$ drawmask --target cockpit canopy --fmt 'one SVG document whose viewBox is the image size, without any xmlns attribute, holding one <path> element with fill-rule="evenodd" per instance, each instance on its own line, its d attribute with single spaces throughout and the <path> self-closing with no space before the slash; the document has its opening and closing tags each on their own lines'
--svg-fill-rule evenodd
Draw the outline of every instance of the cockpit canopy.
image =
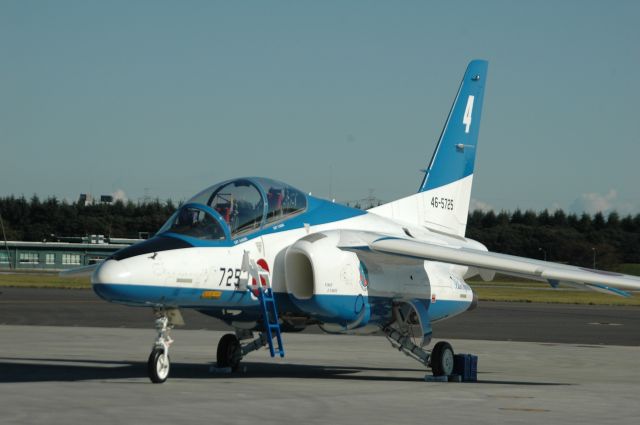
<svg viewBox="0 0 640 425">
<path fill-rule="evenodd" d="M 175 212 L 158 233 L 162 233 L 169 232 L 204 240 L 221 240 L 225 239 L 225 233 L 221 225 L 210 212 L 200 208 L 196 205 L 185 205 Z"/>
<path fill-rule="evenodd" d="M 210 187 L 196 195 L 185 203 L 165 224 L 157 234 L 169 232 L 204 240 L 217 240 L 224 239 L 229 234 L 232 238 L 261 228 L 266 224 L 276 222 L 297 214 L 305 210 L 307 206 L 307 198 L 304 193 L 284 183 L 264 178 L 242 178 L 224 182 Z"/>
</svg>

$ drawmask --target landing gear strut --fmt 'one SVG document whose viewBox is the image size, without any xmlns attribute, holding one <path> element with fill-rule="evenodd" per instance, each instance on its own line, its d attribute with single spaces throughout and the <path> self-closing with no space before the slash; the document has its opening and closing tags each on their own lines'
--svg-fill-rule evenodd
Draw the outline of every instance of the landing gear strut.
<svg viewBox="0 0 640 425">
<path fill-rule="evenodd" d="M 154 383 L 161 383 L 165 382 L 169 375 L 170 368 L 169 347 L 173 341 L 169 335 L 169 333 L 173 326 L 165 312 L 161 311 L 156 313 L 157 317 L 155 321 L 155 328 L 158 333 L 151 353 L 148 360 L 147 367 L 149 379 Z"/>
<path fill-rule="evenodd" d="M 253 332 L 238 329 L 235 334 L 225 334 L 220 340 L 217 347 L 217 368 L 230 368 L 232 372 L 236 372 L 239 368 L 239 364 L 243 357 L 252 352 L 260 349 L 268 344 L 268 337 L 265 332 L 261 332 L 256 338 L 253 338 Z M 241 340 L 247 340 L 251 338 L 250 342 L 243 344 L 240 343 Z"/>
<path fill-rule="evenodd" d="M 451 376 L 454 366 L 454 352 L 450 344 L 444 340 L 437 343 L 430 352 L 413 343 L 409 335 L 391 327 L 383 329 L 392 346 L 402 352 L 406 355 L 413 358 L 424 365 L 431 368 L 434 376 Z"/>
<path fill-rule="evenodd" d="M 449 376 L 453 373 L 454 365 L 454 353 L 450 343 L 443 341 L 437 342 L 431 351 L 422 348 L 430 343 L 432 331 L 427 309 L 423 303 L 418 301 L 412 301 L 394 305 L 394 321 L 382 330 L 393 347 L 426 366 L 431 368 L 434 376 Z M 419 331 L 418 340 L 414 339 L 415 331 Z"/>
</svg>

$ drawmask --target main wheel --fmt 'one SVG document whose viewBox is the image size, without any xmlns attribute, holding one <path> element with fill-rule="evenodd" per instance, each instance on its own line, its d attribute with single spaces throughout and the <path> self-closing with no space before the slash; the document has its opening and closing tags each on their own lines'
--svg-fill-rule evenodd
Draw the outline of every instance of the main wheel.
<svg viewBox="0 0 640 425">
<path fill-rule="evenodd" d="M 225 334 L 219 341 L 217 349 L 217 365 L 219 368 L 230 367 L 233 372 L 237 371 L 242 356 L 240 343 L 235 334 Z"/>
<path fill-rule="evenodd" d="M 164 357 L 164 350 L 160 348 L 154 348 L 151 353 L 148 360 L 148 375 L 150 380 L 154 383 L 161 383 L 165 382 L 168 377 L 170 369 L 170 360 L 168 356 Z"/>
<path fill-rule="evenodd" d="M 432 370 L 434 376 L 448 376 L 452 374 L 454 366 L 454 352 L 450 344 L 444 341 L 439 341 L 434 347 L 432 351 L 430 363 Z"/>
</svg>

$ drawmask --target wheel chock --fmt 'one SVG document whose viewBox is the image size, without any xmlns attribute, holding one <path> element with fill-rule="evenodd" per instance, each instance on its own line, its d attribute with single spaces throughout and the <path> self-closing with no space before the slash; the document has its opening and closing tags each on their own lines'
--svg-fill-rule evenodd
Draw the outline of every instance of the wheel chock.
<svg viewBox="0 0 640 425">
<path fill-rule="evenodd" d="M 449 381 L 449 377 L 445 375 L 438 376 L 428 375 L 425 375 L 424 380 L 427 382 L 447 382 Z"/>
</svg>

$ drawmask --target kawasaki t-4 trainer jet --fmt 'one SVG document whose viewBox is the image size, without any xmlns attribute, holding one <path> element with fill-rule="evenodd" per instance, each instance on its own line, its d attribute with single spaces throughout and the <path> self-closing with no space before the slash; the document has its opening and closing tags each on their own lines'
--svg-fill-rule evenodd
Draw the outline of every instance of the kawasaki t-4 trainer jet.
<svg viewBox="0 0 640 425">
<path fill-rule="evenodd" d="M 92 282 L 95 292 L 107 301 L 150 308 L 155 312 L 158 335 L 148 362 L 149 377 L 154 383 L 164 382 L 170 373 L 170 328 L 183 322 L 178 309 L 193 309 L 226 322 L 237 331 L 222 337 L 217 348 L 217 366 L 236 370 L 242 357 L 267 345 L 272 356 L 285 354 L 282 334 L 315 325 L 330 333 L 370 333 L 382 330 L 394 346 L 432 369 L 435 375 L 450 375 L 453 365 L 453 348 L 443 340 L 427 351 L 432 335 L 431 324 L 474 308 L 478 300 L 464 280 L 476 275 L 490 281 L 496 272 L 544 281 L 555 287 L 561 282 L 603 292 L 628 295 L 624 290 L 640 289 L 640 278 L 489 252 L 484 245 L 465 236 L 488 63 L 475 59 L 468 66 L 434 153 L 416 194 L 364 211 L 314 197 L 284 183 L 265 178 L 247 177 L 225 181 L 201 191 L 179 208 L 153 238 L 116 252 L 93 271 Z"/>
</svg>

